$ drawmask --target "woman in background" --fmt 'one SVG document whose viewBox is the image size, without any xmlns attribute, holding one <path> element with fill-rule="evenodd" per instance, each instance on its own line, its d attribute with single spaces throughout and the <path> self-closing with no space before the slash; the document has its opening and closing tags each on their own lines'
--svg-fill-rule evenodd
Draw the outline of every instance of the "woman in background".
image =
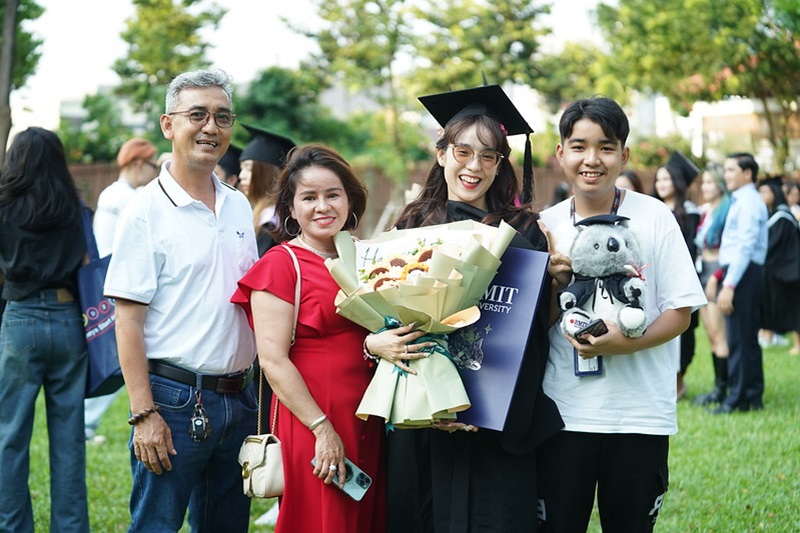
<svg viewBox="0 0 800 533">
<path fill-rule="evenodd" d="M 679 151 L 674 151 L 668 162 L 657 170 L 654 187 L 655 197 L 661 199 L 672 211 L 680 227 L 693 261 L 697 262 L 698 250 L 694 241 L 700 217 L 700 212 L 696 205 L 687 199 L 687 190 L 696 177 L 701 173 L 700 169 Z M 690 326 L 680 337 L 680 365 L 677 377 L 677 400 L 682 399 L 686 393 L 686 389 L 683 378 L 693 358 L 695 349 L 695 340 L 694 335 L 698 322 L 698 312 L 694 311 L 691 316 Z"/>
<path fill-rule="evenodd" d="M 714 163 L 709 163 L 702 176 L 701 192 L 704 203 L 701 207 L 701 217 L 694 243 L 700 251 L 700 281 L 704 288 L 710 276 L 719 269 L 719 248 L 726 217 L 730 206 L 730 196 L 725 183 L 722 166 Z M 714 389 L 707 393 L 698 396 L 692 401 L 696 405 L 707 405 L 721 403 L 726 397 L 728 380 L 727 361 L 729 354 L 724 316 L 717 306 L 715 299 L 716 294 L 707 295 L 708 303 L 699 310 L 701 320 L 709 340 L 715 378 Z"/>
<path fill-rule="evenodd" d="M 0 180 L 0 269 L 5 277 L 3 297 L 7 302 L 0 329 L 0 442 L 0 531 L 34 532 L 34 523 L 29 483 L 30 445 L 34 421 L 34 409 L 38 393 L 43 387 L 49 438 L 51 525 L 53 531 L 89 532 L 83 406 L 87 369 L 87 352 L 82 315 L 77 299 L 77 273 L 86 253 L 79 195 L 67 165 L 62 143 L 54 132 L 34 127 L 17 134 L 7 154 Z"/>
</svg>

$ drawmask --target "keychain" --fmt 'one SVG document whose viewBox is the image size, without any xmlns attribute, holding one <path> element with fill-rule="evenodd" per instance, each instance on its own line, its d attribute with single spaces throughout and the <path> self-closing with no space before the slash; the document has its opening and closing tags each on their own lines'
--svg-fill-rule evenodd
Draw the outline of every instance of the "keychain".
<svg viewBox="0 0 800 533">
<path fill-rule="evenodd" d="M 200 383 L 199 383 L 195 393 L 196 401 L 190 422 L 190 426 L 189 433 L 194 441 L 200 441 L 205 439 L 211 435 L 211 425 L 201 401 Z M 198 383 L 202 377 L 198 375 Z"/>
</svg>

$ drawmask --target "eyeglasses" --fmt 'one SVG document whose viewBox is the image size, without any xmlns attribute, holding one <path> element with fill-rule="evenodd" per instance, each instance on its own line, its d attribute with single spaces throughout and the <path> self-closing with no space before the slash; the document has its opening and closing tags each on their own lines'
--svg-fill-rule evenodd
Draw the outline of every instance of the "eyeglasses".
<svg viewBox="0 0 800 533">
<path fill-rule="evenodd" d="M 223 112 L 213 113 L 206 110 L 196 109 L 191 110 L 171 112 L 167 115 L 186 114 L 190 122 L 195 125 L 205 125 L 210 117 L 208 116 L 213 116 L 216 125 L 221 128 L 231 128 L 233 125 L 237 115 L 227 112 Z"/>
<path fill-rule="evenodd" d="M 146 164 L 153 168 L 154 169 L 159 170 L 160 168 L 160 166 L 156 163 L 152 161 L 148 160 L 143 160 L 145 164 Z"/>
<path fill-rule="evenodd" d="M 451 144 L 449 145 L 453 150 L 453 154 L 457 162 L 464 164 L 471 162 L 475 154 L 475 150 L 467 144 Z M 477 154 L 481 166 L 486 169 L 490 169 L 496 166 L 504 157 L 500 152 L 492 150 L 487 150 Z"/>
</svg>

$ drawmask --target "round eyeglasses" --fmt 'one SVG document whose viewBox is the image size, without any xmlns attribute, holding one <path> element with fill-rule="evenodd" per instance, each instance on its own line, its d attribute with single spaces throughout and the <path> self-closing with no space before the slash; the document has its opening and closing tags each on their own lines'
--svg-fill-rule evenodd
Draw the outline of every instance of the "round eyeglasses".
<svg viewBox="0 0 800 533">
<path fill-rule="evenodd" d="M 451 144 L 453 155 L 457 162 L 464 164 L 471 162 L 476 153 L 474 149 L 470 146 L 465 144 Z M 500 152 L 492 150 L 488 150 L 477 153 L 478 159 L 482 167 L 486 169 L 490 169 L 496 166 L 504 157 Z"/>
<path fill-rule="evenodd" d="M 206 110 L 195 109 L 193 110 L 177 111 L 168 113 L 168 115 L 183 114 L 187 115 L 190 122 L 195 125 L 205 125 L 210 117 L 208 116 L 213 116 L 216 125 L 221 128 L 231 128 L 233 125 L 237 115 L 227 112 L 223 112 L 213 113 Z"/>
</svg>

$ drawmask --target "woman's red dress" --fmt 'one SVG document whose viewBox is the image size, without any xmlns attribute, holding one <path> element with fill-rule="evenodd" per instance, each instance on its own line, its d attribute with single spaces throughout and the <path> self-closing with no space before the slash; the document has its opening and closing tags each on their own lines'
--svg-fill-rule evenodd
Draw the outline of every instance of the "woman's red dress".
<svg viewBox="0 0 800 533">
<path fill-rule="evenodd" d="M 286 491 L 279 501 L 279 515 L 275 532 L 369 533 L 385 531 L 385 469 L 383 447 L 383 424 L 374 417 L 365 422 L 355 416 L 356 408 L 374 373 L 362 356 L 362 343 L 368 331 L 335 313 L 334 299 L 339 288 L 330 275 L 321 257 L 304 248 L 290 245 L 298 258 L 301 274 L 301 300 L 295 343 L 290 351 L 289 357 L 302 376 L 311 394 L 344 442 L 346 456 L 368 474 L 374 482 L 360 502 L 354 501 L 332 484 L 326 485 L 312 473 L 311 461 L 315 453 L 315 435 L 281 403 L 278 408 L 277 433 L 282 442 Z M 296 276 L 291 258 L 283 246 L 275 246 L 268 251 L 239 282 L 239 288 L 231 301 L 244 307 L 252 328 L 250 297 L 252 290 L 269 292 L 294 305 Z"/>
</svg>

